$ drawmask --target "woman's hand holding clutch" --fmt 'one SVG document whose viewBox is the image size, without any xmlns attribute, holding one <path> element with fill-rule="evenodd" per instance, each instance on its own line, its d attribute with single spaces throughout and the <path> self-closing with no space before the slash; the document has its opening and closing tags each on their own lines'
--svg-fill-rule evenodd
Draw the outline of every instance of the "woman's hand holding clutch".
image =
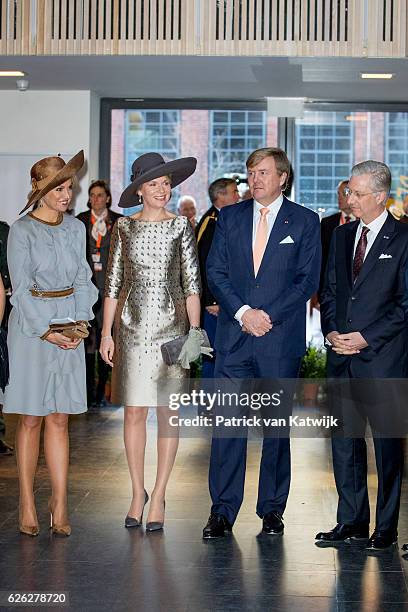
<svg viewBox="0 0 408 612">
<path fill-rule="evenodd" d="M 76 349 L 79 345 L 83 339 L 71 339 L 61 333 L 55 332 L 50 332 L 44 340 L 51 343 L 65 350 Z"/>
<path fill-rule="evenodd" d="M 99 350 L 100 354 L 105 362 L 112 367 L 113 367 L 114 343 L 112 336 L 102 336 L 101 342 Z"/>
<path fill-rule="evenodd" d="M 213 349 L 210 347 L 206 347 L 202 346 L 205 340 L 203 333 L 200 329 L 191 328 L 187 338 L 181 349 L 178 360 L 183 368 L 188 369 L 190 368 L 190 363 L 198 359 L 201 353 L 211 356 Z"/>
<path fill-rule="evenodd" d="M 65 350 L 72 349 L 76 349 L 84 338 L 88 337 L 89 333 L 88 329 L 89 325 L 88 321 L 76 321 L 68 318 L 63 320 L 53 319 L 50 323 L 48 330 L 41 336 L 41 340 L 49 342 L 56 345 Z"/>
</svg>

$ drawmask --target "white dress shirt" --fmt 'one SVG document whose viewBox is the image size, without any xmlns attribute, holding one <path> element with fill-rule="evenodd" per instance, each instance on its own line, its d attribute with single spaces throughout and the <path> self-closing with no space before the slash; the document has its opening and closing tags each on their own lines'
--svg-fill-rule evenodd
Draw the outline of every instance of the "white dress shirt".
<svg viewBox="0 0 408 612">
<path fill-rule="evenodd" d="M 369 251 L 382 227 L 387 219 L 388 215 L 388 212 L 385 208 L 383 212 L 378 217 L 368 224 L 364 224 L 361 219 L 356 233 L 354 245 L 353 256 L 353 260 L 354 258 L 358 242 L 361 236 L 363 227 L 368 227 L 370 231 L 367 234 L 367 245 L 364 257 L 364 261 L 365 260 Z M 331 346 L 331 343 L 326 336 L 325 343 L 327 346 Z"/>
<path fill-rule="evenodd" d="M 282 194 L 268 206 L 269 212 L 266 217 L 267 223 L 268 224 L 267 233 L 268 240 L 279 211 L 283 202 L 283 196 Z M 254 247 L 258 226 L 261 216 L 260 210 L 265 207 L 254 199 L 253 204 L 253 224 L 252 245 L 253 249 Z M 252 307 L 248 305 L 243 305 L 235 314 L 235 319 L 239 321 L 239 322 L 242 327 L 242 315 Z"/>
<path fill-rule="evenodd" d="M 367 247 L 365 252 L 364 261 L 377 236 L 388 217 L 388 212 L 385 208 L 384 210 L 378 217 L 368 224 L 364 224 L 361 219 L 356 233 L 354 245 L 353 258 L 354 259 L 355 254 L 358 242 L 361 236 L 362 231 L 363 227 L 368 227 L 370 231 L 367 234 Z"/>
</svg>

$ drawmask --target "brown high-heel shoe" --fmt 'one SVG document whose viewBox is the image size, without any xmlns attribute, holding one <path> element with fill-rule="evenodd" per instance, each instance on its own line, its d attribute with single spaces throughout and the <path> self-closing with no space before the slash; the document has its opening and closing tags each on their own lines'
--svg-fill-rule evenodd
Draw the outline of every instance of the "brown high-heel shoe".
<svg viewBox="0 0 408 612">
<path fill-rule="evenodd" d="M 19 524 L 19 532 L 22 534 L 27 535 L 31 537 L 35 537 L 39 535 L 39 526 L 29 526 L 21 524 Z"/>
<path fill-rule="evenodd" d="M 48 509 L 50 513 L 50 529 L 53 534 L 59 536 L 65 537 L 69 537 L 71 534 L 71 527 L 69 524 L 61 525 L 56 525 L 53 521 L 53 512 L 51 506 L 51 502 L 49 501 L 48 505 Z"/>
<path fill-rule="evenodd" d="M 40 530 L 38 524 L 36 525 L 24 525 L 21 521 L 21 519 L 19 519 L 19 532 L 22 534 L 27 535 L 31 537 L 35 537 L 39 535 Z"/>
</svg>

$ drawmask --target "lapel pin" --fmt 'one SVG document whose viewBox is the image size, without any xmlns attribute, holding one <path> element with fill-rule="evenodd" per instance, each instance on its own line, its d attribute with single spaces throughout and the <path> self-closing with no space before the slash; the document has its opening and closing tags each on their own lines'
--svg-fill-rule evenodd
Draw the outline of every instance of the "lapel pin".
<svg viewBox="0 0 408 612">
<path fill-rule="evenodd" d="M 382 237 L 385 239 L 389 239 L 389 236 L 385 235 Z"/>
<path fill-rule="evenodd" d="M 285 220 L 284 223 L 287 224 L 288 224 L 288 220 Z"/>
</svg>

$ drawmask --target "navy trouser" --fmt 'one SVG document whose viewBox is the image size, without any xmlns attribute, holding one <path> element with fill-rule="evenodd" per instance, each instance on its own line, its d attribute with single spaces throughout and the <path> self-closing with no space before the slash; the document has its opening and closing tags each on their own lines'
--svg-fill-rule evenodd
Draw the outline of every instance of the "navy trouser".
<svg viewBox="0 0 408 612">
<path fill-rule="evenodd" d="M 235 521 L 243 499 L 246 465 L 247 438 L 240 430 L 241 437 L 223 437 L 213 436 L 212 442 L 209 475 L 209 485 L 212 502 L 212 512 L 223 514 L 232 525 Z M 261 517 L 271 511 L 284 512 L 289 492 L 291 466 L 289 428 L 274 437 L 264 436 L 259 476 L 258 493 L 256 512 Z M 278 358 L 259 354 L 256 349 L 256 338 L 249 336 L 235 352 L 224 354 L 218 350 L 214 378 L 239 379 L 297 379 L 301 358 Z M 294 385 L 289 383 L 292 392 Z"/>
<path fill-rule="evenodd" d="M 207 333 L 211 346 L 214 347 L 214 343 L 216 331 L 217 321 L 217 317 L 208 313 L 204 308 L 203 319 L 203 328 Z M 212 358 L 205 355 L 202 356 L 202 365 L 201 378 L 214 378 L 215 362 L 216 355 L 214 350 Z"/>
<path fill-rule="evenodd" d="M 350 525 L 370 523 L 370 513 L 367 483 L 367 453 L 366 442 L 364 438 L 351 439 L 334 437 L 332 441 L 333 463 L 336 485 L 339 496 L 337 522 Z M 383 531 L 397 531 L 403 469 L 403 453 L 402 440 L 393 438 L 386 439 L 374 438 L 374 444 L 378 478 L 378 485 L 376 511 L 376 529 Z"/>
<path fill-rule="evenodd" d="M 370 512 L 367 482 L 367 447 L 365 438 L 367 422 L 372 430 L 378 481 L 375 527 L 379 530 L 396 532 L 397 528 L 403 473 L 403 440 L 398 437 L 400 421 L 403 430 L 403 414 L 399 412 L 398 384 L 391 380 L 347 378 L 339 380 L 339 384 L 332 387 L 337 391 L 329 394 L 333 414 L 340 419 L 341 426 L 333 432 L 332 441 L 333 467 L 337 490 L 339 497 L 337 516 L 337 522 L 350 525 L 370 523 Z M 405 411 L 404 403 L 401 408 Z"/>
</svg>

